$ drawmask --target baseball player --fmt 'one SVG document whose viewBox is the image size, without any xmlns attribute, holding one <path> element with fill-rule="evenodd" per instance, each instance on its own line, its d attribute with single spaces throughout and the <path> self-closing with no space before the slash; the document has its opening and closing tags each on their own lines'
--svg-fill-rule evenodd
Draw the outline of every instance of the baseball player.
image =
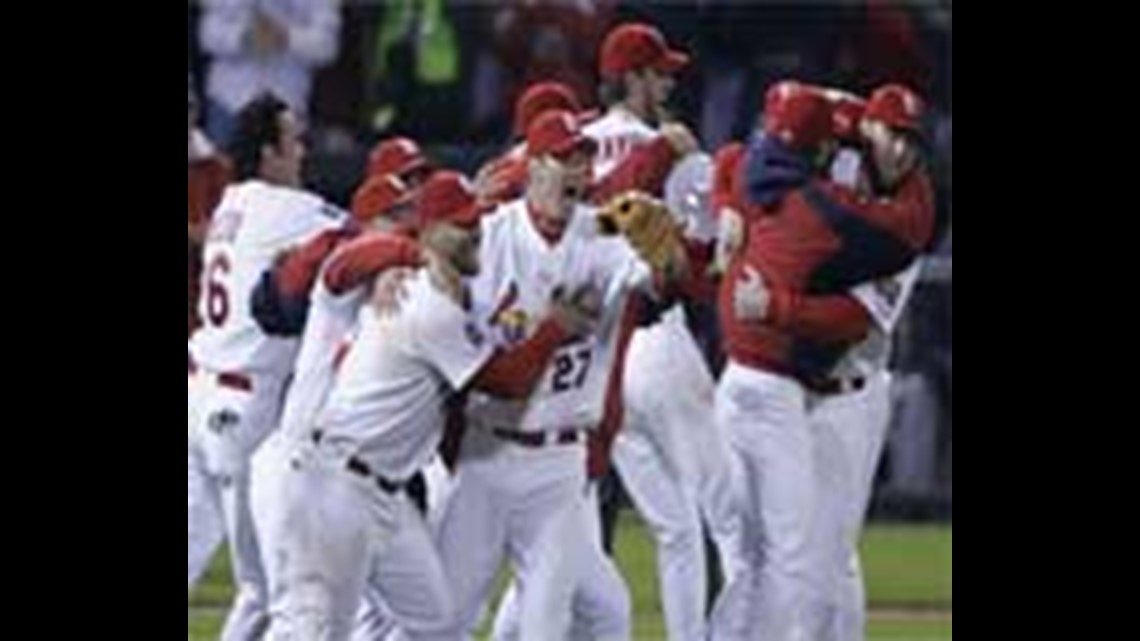
<svg viewBox="0 0 1140 641">
<path fill-rule="evenodd" d="M 732 259 L 721 293 L 721 316 L 730 363 L 718 390 L 717 417 L 728 431 L 746 483 L 746 571 L 734 578 L 719 602 L 712 629 L 712 639 L 788 639 L 801 626 L 810 639 L 819 635 L 811 608 L 822 583 L 814 553 L 820 490 L 808 406 L 809 394 L 825 391 L 827 375 L 846 351 L 865 336 L 871 324 L 866 309 L 847 292 L 855 286 L 894 274 L 911 263 L 928 239 L 932 226 L 931 190 L 924 175 L 911 174 L 891 201 L 871 201 L 819 176 L 829 166 L 832 148 L 832 107 L 821 91 L 788 82 L 772 89 L 765 107 L 764 130 L 749 146 L 740 180 L 757 217 L 749 221 L 743 250 Z"/>
<path fill-rule="evenodd" d="M 298 447 L 292 465 L 281 481 L 285 501 L 279 548 L 280 584 L 276 586 L 270 640 L 301 639 L 340 641 L 348 638 L 369 576 L 374 572 L 386 602 L 403 615 L 400 626 L 409 639 L 427 638 L 425 631 L 450 619 L 451 601 L 449 586 L 423 518 L 401 492 L 409 479 L 431 460 L 439 444 L 448 398 L 457 391 L 471 389 L 510 398 L 527 398 L 560 343 L 590 328 L 589 317 L 573 304 L 557 298 L 535 335 L 511 350 L 498 350 L 473 312 L 465 281 L 480 271 L 480 215 L 474 192 L 464 177 L 447 171 L 434 174 L 426 183 L 417 201 L 417 226 L 426 264 L 407 284 L 407 300 L 390 314 L 369 306 L 361 311 L 359 331 L 336 379 L 326 405 L 310 430 L 310 445 Z M 400 539 L 402 555 L 392 555 L 387 548 Z"/>
<path fill-rule="evenodd" d="M 688 327 L 684 309 L 679 305 L 668 311 L 658 324 L 635 333 L 628 358 L 624 392 L 626 422 L 614 446 L 615 466 L 640 513 L 650 526 L 658 547 L 658 568 L 668 636 L 673 641 L 704 639 L 707 601 L 707 563 L 702 520 L 704 516 L 726 563 L 725 574 L 732 574 L 739 529 L 729 454 L 713 420 L 714 379 Z M 600 58 L 603 100 L 611 104 L 605 115 L 585 127 L 586 133 L 598 143 L 599 153 L 594 169 L 597 178 L 607 177 L 636 147 L 682 135 L 692 141 L 678 156 L 697 150 L 696 142 L 681 125 L 669 124 L 664 106 L 675 84 L 674 76 L 688 64 L 688 56 L 672 49 L 658 29 L 646 24 L 626 24 L 615 29 L 604 42 Z"/>
<path fill-rule="evenodd" d="M 574 638 L 617 639 L 628 638 L 631 627 L 631 612 L 628 588 L 612 560 L 604 552 L 600 537 L 591 537 L 592 546 L 582 569 L 582 581 L 574 595 Z M 629 154 L 603 180 L 594 180 L 588 190 L 589 200 L 601 206 L 615 196 L 630 190 L 658 193 L 677 160 L 695 146 L 687 132 L 677 129 L 666 135 L 632 147 Z M 555 82 L 535 84 L 524 92 L 516 106 L 515 116 L 516 132 L 523 131 L 541 115 L 552 110 L 562 109 L 577 114 L 581 123 L 589 123 L 597 114 L 582 111 L 577 98 L 569 87 Z M 527 172 L 526 143 L 524 139 L 503 156 L 489 164 L 482 173 L 489 200 L 521 195 L 525 192 Z M 618 387 L 617 398 L 611 403 L 599 430 L 592 435 L 589 454 L 590 479 L 599 480 L 608 472 L 608 458 L 613 436 L 620 425 L 620 376 L 614 376 L 613 381 Z M 518 638 L 518 600 L 517 583 L 513 583 L 499 606 L 492 637 L 498 641 L 510 641 Z M 595 509 L 586 510 L 588 520 L 587 529 L 592 533 L 602 531 Z M 591 495 L 590 502 L 597 502 L 597 496 Z"/>
<path fill-rule="evenodd" d="M 281 401 L 298 342 L 270 337 L 254 321 L 249 303 L 259 276 L 283 250 L 342 223 L 342 214 L 317 197 L 301 190 L 300 170 L 304 152 L 299 124 L 285 105 L 273 96 L 262 96 L 242 110 L 230 151 L 237 183 L 227 188 L 213 217 L 205 246 L 200 313 L 204 323 L 188 344 L 190 360 L 188 371 L 188 593 L 193 587 L 223 538 L 229 539 L 237 597 L 221 637 L 226 640 L 257 639 L 267 621 L 265 583 L 250 513 L 248 459 L 277 423 Z"/>
<path fill-rule="evenodd" d="M 890 421 L 892 377 L 889 368 L 892 337 L 917 283 L 921 263 L 917 260 L 901 272 L 882 280 L 858 286 L 851 293 L 867 310 L 873 322 L 868 338 L 848 352 L 828 377 L 827 393 L 817 394 L 809 414 L 816 438 L 816 461 L 820 495 L 815 532 L 820 540 L 812 545 L 820 556 L 825 596 L 812 623 L 823 641 L 863 641 L 866 633 L 866 598 L 857 545 Z M 836 96 L 836 136 L 846 145 L 833 166 L 832 176 L 835 181 L 878 196 L 892 196 L 912 171 L 921 171 L 918 151 L 923 108 L 921 99 L 907 88 L 890 84 L 874 92 L 867 103 L 849 96 Z"/>
<path fill-rule="evenodd" d="M 260 324 L 268 330 L 291 334 L 304 329 L 293 382 L 283 413 L 282 426 L 254 456 L 252 491 L 254 516 L 272 591 L 280 575 L 272 550 L 277 548 L 283 523 L 277 476 L 288 469 L 289 453 L 298 439 L 304 440 L 326 400 L 340 359 L 355 333 L 360 308 L 368 303 L 374 279 L 389 270 L 416 266 L 419 256 L 418 247 L 407 238 L 414 236 L 414 197 L 418 192 L 393 175 L 370 176 L 354 195 L 351 209 L 355 227 L 320 235 L 279 261 L 272 274 L 262 280 L 254 310 Z M 378 596 L 376 587 L 371 585 L 353 639 L 360 641 L 380 641 L 396 628 L 399 616 Z M 386 549 L 399 558 L 405 545 L 418 545 L 414 537 L 396 537 Z M 409 484 L 408 492 L 420 508 L 425 501 L 416 477 Z"/>
<path fill-rule="evenodd" d="M 591 542 L 598 536 L 588 531 L 589 490 L 586 475 L 586 437 L 600 422 L 616 362 L 629 293 L 649 287 L 651 272 L 624 240 L 602 236 L 593 210 L 581 204 L 589 186 L 594 143 L 581 132 L 578 119 L 568 112 L 551 112 L 539 117 L 527 133 L 528 180 L 526 198 L 501 206 L 484 224 L 484 267 L 473 287 L 476 305 L 488 308 L 493 336 L 510 344 L 529 336 L 548 305 L 545 301 L 556 288 L 590 286 L 601 293 L 601 323 L 595 336 L 563 347 L 526 404 L 508 404 L 477 396 L 468 403 L 466 415 L 469 426 L 460 456 L 455 491 L 440 527 L 440 548 L 457 593 L 458 619 L 439 639 L 461 639 L 473 634 L 502 562 L 509 556 L 519 584 L 519 639 L 563 639 L 569 629 L 571 602 L 583 563 L 589 563 Z"/>
<path fill-rule="evenodd" d="M 582 580 L 574 596 L 574 637 L 613 639 L 628 638 L 631 626 L 630 599 L 625 582 L 611 559 L 606 555 L 600 538 L 592 537 L 593 544 L 582 569 Z M 696 148 L 696 143 L 683 127 L 671 126 L 661 135 L 630 145 L 623 157 L 603 176 L 596 176 L 588 191 L 589 200 L 602 206 L 614 196 L 632 190 L 660 194 L 677 161 Z M 577 97 L 569 87 L 555 82 L 543 82 L 528 88 L 519 99 L 515 112 L 515 132 L 522 131 L 539 116 L 550 110 L 563 109 L 578 114 L 579 121 L 585 125 L 598 118 L 596 113 L 583 111 Z M 488 198 L 495 201 L 523 194 L 527 175 L 526 144 L 523 140 L 503 156 L 488 164 L 481 174 Z M 613 440 L 623 421 L 620 394 L 622 376 L 613 376 L 618 392 L 599 430 L 592 434 L 589 451 L 590 475 L 591 480 L 601 480 L 609 470 L 609 458 Z M 518 638 L 518 583 L 512 583 L 499 607 L 492 636 L 498 641 L 510 641 Z M 588 530 L 594 532 L 602 529 L 593 510 L 587 510 Z M 597 502 L 597 495 L 591 495 L 590 502 Z M 624 347 L 621 360 L 625 362 Z"/>
<path fill-rule="evenodd" d="M 560 111 L 576 114 L 580 122 L 588 120 L 590 114 L 583 111 L 578 97 L 570 87 L 558 82 L 539 82 L 525 90 L 516 103 L 514 117 L 515 141 L 505 153 L 483 166 L 476 183 L 482 201 L 502 205 L 524 197 L 527 188 L 529 165 L 526 137 L 529 127 L 545 114 Z M 628 639 L 632 628 L 632 607 L 628 587 L 613 561 L 603 553 L 599 536 L 590 540 L 595 544 L 583 558 L 582 573 L 594 577 L 574 593 L 575 629 L 571 638 Z M 518 582 L 512 582 L 504 597 L 496 614 L 492 636 L 497 641 L 510 641 L 519 637 L 519 605 Z M 635 177 L 645 173 L 632 165 L 621 177 L 611 181 L 610 194 L 634 185 Z M 601 532 L 594 513 L 584 510 L 586 518 L 595 520 L 583 528 L 588 532 Z"/>
<path fill-rule="evenodd" d="M 604 553 L 597 510 L 589 508 L 586 512 L 588 532 L 593 534 L 587 556 L 581 564 L 581 581 L 575 594 L 572 638 L 611 639 L 627 639 L 632 625 L 628 588 L 613 561 Z M 593 181 L 588 191 L 590 201 L 601 204 L 631 189 L 657 193 L 677 159 L 694 146 L 690 138 L 675 130 L 674 136 L 664 136 L 633 147 L 627 157 L 603 179 Z M 587 123 L 597 116 L 592 112 L 583 112 L 573 91 L 557 82 L 541 82 L 523 92 L 515 109 L 515 132 L 524 132 L 541 114 L 558 109 L 578 114 L 579 122 Z M 527 142 L 523 140 L 503 156 L 488 165 L 481 173 L 485 192 L 490 201 L 499 202 L 523 195 L 527 185 Z M 617 372 L 610 381 L 617 391 L 612 403 L 608 403 L 601 429 L 593 433 L 589 447 L 589 470 L 592 480 L 601 480 L 609 469 L 608 458 L 613 436 L 621 422 L 620 405 L 621 372 Z M 512 583 L 497 611 L 492 637 L 498 641 L 510 641 L 519 638 L 519 604 L 518 583 Z M 597 496 L 593 493 L 589 500 L 596 502 Z M 628 339 L 625 335 L 620 344 L 627 344 Z"/>
<path fill-rule="evenodd" d="M 415 237 L 414 198 L 418 191 L 391 174 L 369 177 L 354 195 L 351 210 L 355 221 L 368 231 L 360 235 L 343 232 L 337 235 L 348 239 L 334 247 L 326 247 L 325 238 L 318 238 L 291 256 L 278 267 L 274 297 L 285 300 L 265 308 L 309 310 L 304 326 L 304 334 L 292 390 L 285 407 L 282 429 L 259 451 L 254 460 L 254 505 L 259 534 L 269 540 L 274 536 L 265 532 L 281 525 L 276 508 L 283 502 L 264 489 L 274 487 L 273 474 L 286 468 L 290 444 L 306 432 L 328 395 L 338 358 L 354 335 L 360 308 L 368 302 L 368 291 L 375 276 L 407 264 L 416 256 L 415 247 L 399 237 Z M 400 601 L 390 605 L 379 596 L 377 587 L 370 584 L 352 637 L 356 641 L 380 641 L 398 627 Z M 446 496 L 448 481 L 446 470 L 437 470 L 435 462 L 423 474 L 427 479 L 425 494 L 419 475 L 410 481 L 408 491 L 418 508 L 438 511 Z M 416 546 L 415 537 L 396 537 L 384 550 L 399 558 L 405 545 Z M 266 559 L 272 587 L 274 583 L 275 565 L 271 557 Z M 300 297 L 300 303 L 288 301 Z"/>
<path fill-rule="evenodd" d="M 402 236 L 378 231 L 380 219 L 411 205 L 411 191 L 397 178 L 377 182 L 380 188 L 354 202 L 353 221 L 360 227 L 321 234 L 278 262 L 270 276 L 262 280 L 261 287 L 272 286 L 273 292 L 258 292 L 262 298 L 273 298 L 275 302 L 256 305 L 254 312 L 260 325 L 270 331 L 293 332 L 296 327 L 303 327 L 293 378 L 283 409 L 280 428 L 271 435 L 253 457 L 251 491 L 254 516 L 264 553 L 273 537 L 271 533 L 281 500 L 267 491 L 276 486 L 275 474 L 281 473 L 286 466 L 290 445 L 307 437 L 319 411 L 324 407 L 339 363 L 355 332 L 359 312 L 369 299 L 371 285 L 376 276 L 390 269 L 417 267 L 421 260 L 418 244 Z M 273 575 L 272 556 L 265 553 L 267 571 Z M 372 206 L 362 209 L 364 201 Z M 282 316 L 301 316 L 286 319 Z"/>
</svg>

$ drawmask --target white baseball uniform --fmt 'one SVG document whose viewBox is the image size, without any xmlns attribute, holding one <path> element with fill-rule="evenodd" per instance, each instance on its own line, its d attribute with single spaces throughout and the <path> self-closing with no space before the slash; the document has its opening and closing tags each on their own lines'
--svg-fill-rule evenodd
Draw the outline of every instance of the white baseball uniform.
<svg viewBox="0 0 1140 641">
<path fill-rule="evenodd" d="M 313 194 L 251 180 L 227 189 L 214 215 L 204 253 L 200 308 L 203 324 L 187 344 L 194 367 L 188 383 L 188 429 L 188 592 L 193 588 L 223 538 L 229 538 L 237 596 L 221 638 L 229 640 L 258 638 L 266 623 L 266 588 L 249 503 L 249 458 L 277 423 L 282 399 L 297 347 L 297 341 L 265 336 L 252 317 L 250 303 L 257 281 L 279 254 L 322 231 L 340 225 L 344 215 Z"/>
<path fill-rule="evenodd" d="M 297 445 L 310 441 L 320 411 L 324 408 L 332 388 L 340 360 L 346 353 L 356 333 L 360 310 L 368 299 L 370 281 L 342 291 L 346 284 L 329 282 L 339 263 L 351 262 L 354 255 L 364 262 L 368 262 L 362 255 L 375 250 L 366 234 L 340 246 L 326 259 L 310 294 L 310 307 L 297 358 L 293 379 L 282 413 L 281 428 L 275 431 L 253 457 L 251 479 L 251 494 L 254 520 L 262 550 L 271 595 L 279 590 L 281 570 L 275 562 L 274 550 L 279 546 L 282 528 L 287 526 L 282 508 L 285 504 L 281 475 L 286 473 Z M 353 637 L 354 641 L 380 641 L 394 630 L 401 613 L 395 612 L 378 597 L 378 586 L 369 586 Z M 416 546 L 413 536 L 395 538 L 390 548 L 398 557 L 403 555 L 402 545 Z M 432 489 L 441 483 L 433 477 Z"/>
<path fill-rule="evenodd" d="M 282 576 L 280 590 L 275 590 L 270 640 L 342 641 L 349 638 L 367 584 L 380 585 L 385 602 L 403 614 L 402 631 L 411 639 L 428 638 L 423 632 L 451 619 L 452 605 L 448 581 L 426 525 L 399 487 L 432 460 L 442 437 L 446 401 L 454 391 L 465 388 L 493 355 L 494 344 L 486 338 L 474 317 L 433 284 L 427 270 L 421 270 L 408 284 L 407 299 L 398 312 L 382 316 L 370 307 L 361 312 L 359 331 L 317 422 L 319 436 L 313 446 L 300 448 L 284 481 L 285 523 L 279 550 Z M 397 545 L 402 554 L 389 553 Z"/>
<path fill-rule="evenodd" d="M 595 335 L 561 348 L 528 401 L 510 402 L 474 394 L 467 407 L 468 430 L 459 461 L 454 492 L 440 526 L 440 547 L 455 590 L 459 617 L 452 628 L 437 638 L 456 641 L 474 634 L 503 560 L 511 558 L 520 587 L 519 638 L 557 641 L 564 637 L 569 626 L 571 604 L 583 553 L 598 536 L 587 531 L 589 500 L 586 472 L 585 434 L 600 423 L 628 291 L 648 284 L 650 274 L 623 239 L 599 237 L 593 209 L 578 207 L 562 240 L 552 247 L 535 229 L 524 201 L 505 204 L 483 222 L 482 269 L 473 284 L 474 303 L 488 321 L 492 338 L 507 346 L 525 339 L 545 314 L 557 287 L 571 291 L 588 284 L 603 295 L 602 322 Z"/>
<path fill-rule="evenodd" d="M 891 411 L 891 374 L 889 370 L 892 338 L 918 280 L 921 262 L 890 278 L 858 287 L 851 293 L 868 311 L 874 321 L 873 334 L 852 350 L 837 367 L 832 377 L 844 383 L 845 393 L 814 399 L 808 413 L 816 436 L 815 455 L 819 492 L 816 521 L 812 546 L 820 565 L 816 569 L 822 596 L 809 613 L 809 624 L 822 641 L 863 641 L 866 631 L 866 600 L 858 547 L 864 517 L 870 500 L 877 468 L 886 440 Z"/>
</svg>

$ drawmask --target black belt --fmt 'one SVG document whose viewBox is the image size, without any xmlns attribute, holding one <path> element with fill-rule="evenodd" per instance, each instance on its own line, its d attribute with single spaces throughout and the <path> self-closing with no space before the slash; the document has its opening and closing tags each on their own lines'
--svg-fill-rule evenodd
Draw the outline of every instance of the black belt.
<svg viewBox="0 0 1140 641">
<path fill-rule="evenodd" d="M 372 481 L 383 491 L 388 494 L 393 495 L 400 493 L 408 486 L 408 482 L 394 481 L 389 479 L 381 475 L 374 473 L 366 463 L 355 457 L 352 457 L 346 463 L 346 469 L 350 472 L 356 475 Z"/>
<path fill-rule="evenodd" d="M 409 481 L 394 481 L 378 474 L 374 473 L 368 464 L 356 457 L 352 457 L 346 461 L 345 468 L 351 473 L 374 482 L 384 492 L 391 495 L 397 494 L 409 488 Z M 316 430 L 311 433 L 311 438 L 315 444 L 320 445 L 324 438 L 324 433 L 320 430 Z"/>
<path fill-rule="evenodd" d="M 861 391 L 867 387 L 867 379 L 862 377 L 852 377 L 848 378 L 830 377 L 831 378 L 814 379 L 804 383 L 805 387 L 810 391 L 820 396 L 835 396 L 856 393 Z"/>
<path fill-rule="evenodd" d="M 580 430 L 568 429 L 550 433 L 544 432 L 524 432 L 501 429 L 494 429 L 493 434 L 498 438 L 529 449 L 539 449 L 550 446 L 576 444 L 582 440 L 582 434 Z"/>
</svg>

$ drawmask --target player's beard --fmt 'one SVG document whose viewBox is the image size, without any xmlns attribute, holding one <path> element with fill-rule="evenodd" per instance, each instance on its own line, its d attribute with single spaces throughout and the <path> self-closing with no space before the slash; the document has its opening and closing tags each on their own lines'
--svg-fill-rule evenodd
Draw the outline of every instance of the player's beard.
<svg viewBox="0 0 1140 641">
<path fill-rule="evenodd" d="M 462 278 L 471 278 L 477 276 L 480 270 L 479 247 L 479 240 L 471 238 L 463 241 L 461 248 L 457 252 L 453 265 Z"/>
</svg>

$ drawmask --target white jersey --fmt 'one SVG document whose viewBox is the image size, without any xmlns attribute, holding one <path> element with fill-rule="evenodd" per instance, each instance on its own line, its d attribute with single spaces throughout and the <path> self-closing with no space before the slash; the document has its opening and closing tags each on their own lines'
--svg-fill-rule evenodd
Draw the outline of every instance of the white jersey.
<svg viewBox="0 0 1140 641">
<path fill-rule="evenodd" d="M 338 296 L 328 290 L 322 273 L 312 292 L 309 312 L 297 357 L 293 381 L 286 399 L 281 422 L 281 430 L 289 439 L 305 438 L 315 426 L 318 415 L 325 405 L 333 386 L 336 375 L 338 362 L 355 334 L 359 312 L 367 299 L 368 291 L 364 286 Z"/>
<path fill-rule="evenodd" d="M 652 141 L 658 137 L 659 133 L 635 115 L 623 107 L 615 106 L 608 111 L 605 116 L 583 127 L 583 133 L 598 144 L 598 151 L 594 166 L 594 176 L 596 180 L 604 180 L 636 147 Z"/>
<path fill-rule="evenodd" d="M 427 270 L 421 270 L 407 283 L 407 297 L 400 309 L 390 315 L 381 315 L 368 306 L 360 311 L 358 333 L 338 373 L 327 404 L 317 422 L 324 442 L 333 450 L 363 461 L 375 472 L 393 479 L 408 479 L 432 461 L 442 436 L 445 419 L 445 405 L 453 392 L 466 387 L 494 354 L 494 346 L 482 333 L 472 316 L 432 284 Z"/>
<path fill-rule="evenodd" d="M 284 407 L 281 424 L 282 431 L 292 440 L 308 438 L 315 426 L 315 422 L 325 405 L 334 383 L 338 367 L 356 334 L 360 312 L 369 299 L 371 288 L 371 280 L 360 281 L 356 275 L 338 279 L 337 273 L 343 276 L 352 270 L 338 269 L 357 261 L 368 263 L 372 260 L 371 254 L 380 246 L 372 244 L 371 239 L 380 237 L 363 234 L 336 247 L 326 258 L 321 266 L 310 295 L 309 310 L 294 371 L 291 388 Z"/>
<path fill-rule="evenodd" d="M 852 296 L 867 310 L 873 320 L 873 327 L 868 337 L 850 350 L 836 368 L 835 373 L 842 377 L 853 376 L 870 377 L 887 370 L 890 364 L 894 333 L 917 284 L 921 269 L 921 261 L 915 261 L 905 270 L 890 277 L 858 286 L 851 291 Z"/>
<path fill-rule="evenodd" d="M 893 335 L 915 288 L 921 271 L 921 261 L 916 261 L 907 268 L 892 276 L 861 285 L 851 290 L 851 294 L 868 312 L 873 322 L 872 332 L 864 341 L 852 348 L 833 371 L 838 377 L 870 377 L 887 370 L 890 361 Z M 863 181 L 864 163 L 861 153 L 849 148 L 843 148 L 836 154 L 830 170 L 831 178 L 834 182 L 857 190 Z"/>
<path fill-rule="evenodd" d="M 629 291 L 649 287 L 649 270 L 622 238 L 600 236 L 594 210 L 579 206 L 561 242 L 552 248 L 534 227 L 524 200 L 504 205 L 483 220 L 482 259 L 481 272 L 471 285 L 476 308 L 496 346 L 508 348 L 530 337 L 548 313 L 552 296 L 558 287 L 571 292 L 588 284 L 601 294 L 603 309 L 601 323 L 594 335 L 559 349 L 529 399 L 512 401 L 474 393 L 468 407 L 468 422 L 483 428 L 536 432 L 595 428 L 602 418 L 605 396 L 617 354 L 619 333 Z"/>
<path fill-rule="evenodd" d="M 214 214 L 203 254 L 200 312 L 203 323 L 190 342 L 190 350 L 198 366 L 217 372 L 231 372 L 283 377 L 291 371 L 298 343 L 296 339 L 273 338 L 263 333 L 252 316 L 251 299 L 259 280 L 280 254 L 321 232 L 342 225 L 343 213 L 328 205 L 319 197 L 303 191 L 273 186 L 259 181 L 251 181 L 227 188 Z"/>
</svg>

